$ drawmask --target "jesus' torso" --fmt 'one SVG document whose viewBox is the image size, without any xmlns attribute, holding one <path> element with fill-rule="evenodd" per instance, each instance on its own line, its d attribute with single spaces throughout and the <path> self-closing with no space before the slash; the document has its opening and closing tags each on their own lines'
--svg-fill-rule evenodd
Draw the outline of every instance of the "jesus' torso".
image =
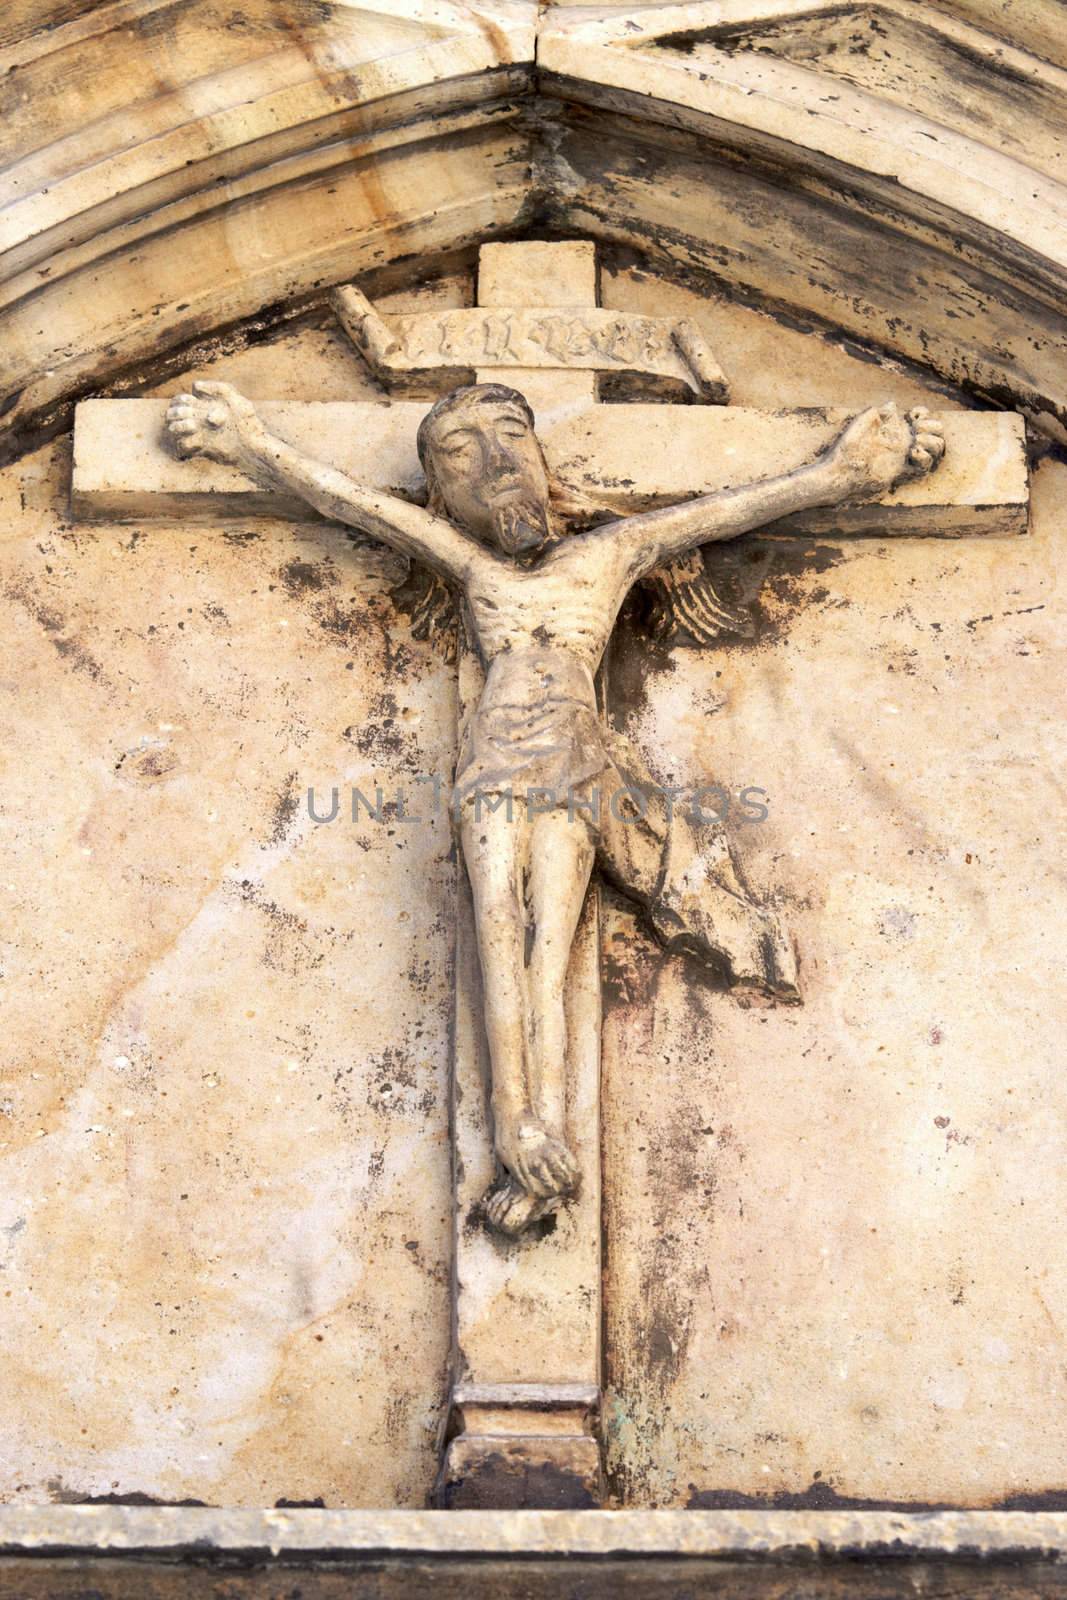
<svg viewBox="0 0 1067 1600">
<path fill-rule="evenodd" d="M 496 560 L 474 574 L 467 587 L 466 600 L 471 629 L 486 668 L 486 684 L 467 728 L 457 770 L 457 784 L 486 793 L 537 787 L 556 793 L 559 803 L 602 770 L 608 759 L 593 681 L 626 591 L 621 561 L 608 538 L 578 539 L 560 544 L 532 568 Z"/>
<path fill-rule="evenodd" d="M 597 670 L 626 591 L 622 565 L 607 528 L 601 536 L 579 536 L 558 545 L 531 568 L 505 561 L 494 561 L 473 573 L 465 593 L 476 643 L 487 669 L 508 672 L 505 658 L 533 647 L 548 651 L 561 651 L 581 662 L 591 676 Z"/>
</svg>

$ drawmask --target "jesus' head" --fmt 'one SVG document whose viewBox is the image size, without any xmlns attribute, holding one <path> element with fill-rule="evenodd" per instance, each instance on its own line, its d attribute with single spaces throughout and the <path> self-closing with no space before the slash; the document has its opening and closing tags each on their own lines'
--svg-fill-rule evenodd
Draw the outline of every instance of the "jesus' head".
<svg viewBox="0 0 1067 1600">
<path fill-rule="evenodd" d="M 494 543 L 509 556 L 532 555 L 551 537 L 550 484 L 544 457 L 534 431 L 534 417 L 527 400 L 517 391 L 499 384 L 482 384 L 457 389 L 436 403 L 423 420 L 418 432 L 418 450 L 430 490 L 430 504 L 486 543 Z"/>
</svg>

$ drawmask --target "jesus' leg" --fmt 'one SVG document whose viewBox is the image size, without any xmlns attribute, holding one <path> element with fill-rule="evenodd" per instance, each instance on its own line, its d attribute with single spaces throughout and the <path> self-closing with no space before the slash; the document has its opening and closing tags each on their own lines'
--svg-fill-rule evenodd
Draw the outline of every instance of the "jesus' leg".
<svg viewBox="0 0 1067 1600">
<path fill-rule="evenodd" d="M 504 808 L 479 812 L 469 803 L 460 816 L 460 835 L 474 902 L 476 929 L 485 996 L 485 1012 L 492 1073 L 492 1103 L 496 1152 L 514 1182 L 500 1189 L 488 1209 L 492 1221 L 509 1232 L 517 1232 L 550 1209 L 573 1184 L 573 1160 L 559 1136 L 545 1125 L 533 1104 L 528 1066 L 528 975 L 526 963 L 527 921 L 524 882 L 528 862 L 530 830 L 523 807 L 516 807 L 513 821 Z"/>
<path fill-rule="evenodd" d="M 586 895 L 595 853 L 594 841 L 582 817 L 560 809 L 535 816 L 531 828 L 528 896 L 531 937 L 528 965 L 528 1071 L 533 1107 L 544 1124 L 565 1145 L 565 1127 L 568 1047 L 565 1001 L 566 981 L 572 948 Z M 580 1173 L 568 1149 L 568 1191 L 577 1185 Z"/>
</svg>

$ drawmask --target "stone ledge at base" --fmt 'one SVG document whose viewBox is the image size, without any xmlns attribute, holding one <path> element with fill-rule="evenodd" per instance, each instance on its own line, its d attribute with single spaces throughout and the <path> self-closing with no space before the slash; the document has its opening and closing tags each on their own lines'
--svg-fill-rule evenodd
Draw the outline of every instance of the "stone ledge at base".
<svg viewBox="0 0 1067 1600">
<path fill-rule="evenodd" d="M 531 1600 L 714 1594 L 744 1600 L 832 1600 L 845 1594 L 887 1600 L 935 1591 L 941 1600 L 1034 1600 L 1067 1595 L 1067 1514 L 977 1511 L 922 1513 L 847 1511 L 481 1512 L 355 1511 L 66 1506 L 0 1509 L 0 1600 L 153 1600 L 187 1597 L 329 1600 L 356 1594 L 376 1600 L 485 1600 L 505 1593 Z"/>
</svg>

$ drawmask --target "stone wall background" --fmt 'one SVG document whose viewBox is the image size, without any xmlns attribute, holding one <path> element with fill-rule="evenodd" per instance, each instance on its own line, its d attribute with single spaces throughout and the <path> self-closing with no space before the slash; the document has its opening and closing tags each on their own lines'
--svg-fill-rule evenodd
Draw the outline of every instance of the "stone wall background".
<svg viewBox="0 0 1067 1600">
<path fill-rule="evenodd" d="M 447 1364 L 449 1191 L 446 1091 L 453 865 L 448 826 L 312 825 L 303 802 L 308 784 L 396 788 L 452 761 L 453 672 L 390 600 L 393 560 L 324 525 L 73 527 L 65 517 L 68 441 L 2 472 L 3 663 L 5 1060 L 0 1077 L 0 1336 L 13 1374 L 0 1432 L 0 1496 L 30 1500 L 137 1494 L 244 1506 L 321 1497 L 328 1505 L 421 1506 L 429 1493 Z M 777 552 L 762 592 L 758 639 L 712 652 L 656 652 L 628 622 L 614 654 L 620 716 L 667 780 L 707 775 L 768 790 L 770 818 L 742 835 L 751 880 L 780 902 L 799 940 L 807 1003 L 797 1011 L 743 1009 L 660 955 L 615 902 L 604 1091 L 608 1439 L 615 1489 L 627 1505 L 715 1504 L 714 1496 L 798 1495 L 977 1504 L 1062 1489 L 1063 1279 L 1057 1270 L 1063 1107 L 1057 1015 L 1058 927 L 1056 567 L 1065 467 L 1046 459 L 1036 467 L 1034 528 L 1028 541 L 890 541 Z M 714 343 L 739 403 L 771 406 L 950 396 L 856 348 L 628 266 L 604 272 L 604 304 L 695 315 Z M 257 397 L 343 399 L 375 388 L 342 339 L 328 327 L 296 326 L 204 367 Z M 463 303 L 471 285 L 456 275 L 382 304 Z"/>
<path fill-rule="evenodd" d="M 1025 540 L 871 541 L 813 546 L 805 561 L 779 547 L 762 592 L 759 637 L 703 655 L 687 650 L 626 676 L 629 728 L 671 782 L 713 775 L 734 791 L 750 783 L 768 790 L 769 818 L 740 835 L 752 882 L 773 895 L 798 938 L 805 1003 L 800 1009 L 748 1009 L 689 983 L 682 966 L 632 942 L 630 917 L 615 914 L 619 945 L 604 1080 L 610 1457 L 627 1504 L 717 1506 L 754 1496 L 982 1505 L 1067 1489 L 1061 1429 L 1067 1302 L 1060 1247 L 1065 1110 L 1058 928 L 1064 919 L 1061 557 L 1067 468 L 1046 458 L 1034 468 L 1032 533 Z M 731 307 L 701 308 L 685 291 L 645 282 L 633 291 L 703 318 L 741 404 L 961 404 L 855 350 Z"/>
<path fill-rule="evenodd" d="M 0 1472 L 5 1498 L 132 1494 L 250 1506 L 322 1498 L 330 1505 L 423 1505 L 432 1478 L 449 1343 L 449 1164 L 447 1082 L 453 866 L 449 828 L 346 820 L 348 786 L 392 800 L 399 782 L 452 760 L 453 680 L 430 646 L 417 643 L 389 600 L 394 560 L 326 525 L 88 527 L 64 521 L 68 449 L 60 445 L 3 474 L 5 843 L 7 1025 L 4 1039 L 3 1342 L 11 1366 Z M 309 328 L 215 363 L 255 396 L 331 397 L 375 392 L 339 335 Z M 315 784 L 320 815 L 335 783 L 343 790 L 338 821 L 318 827 L 308 819 L 306 789 Z"/>
</svg>

